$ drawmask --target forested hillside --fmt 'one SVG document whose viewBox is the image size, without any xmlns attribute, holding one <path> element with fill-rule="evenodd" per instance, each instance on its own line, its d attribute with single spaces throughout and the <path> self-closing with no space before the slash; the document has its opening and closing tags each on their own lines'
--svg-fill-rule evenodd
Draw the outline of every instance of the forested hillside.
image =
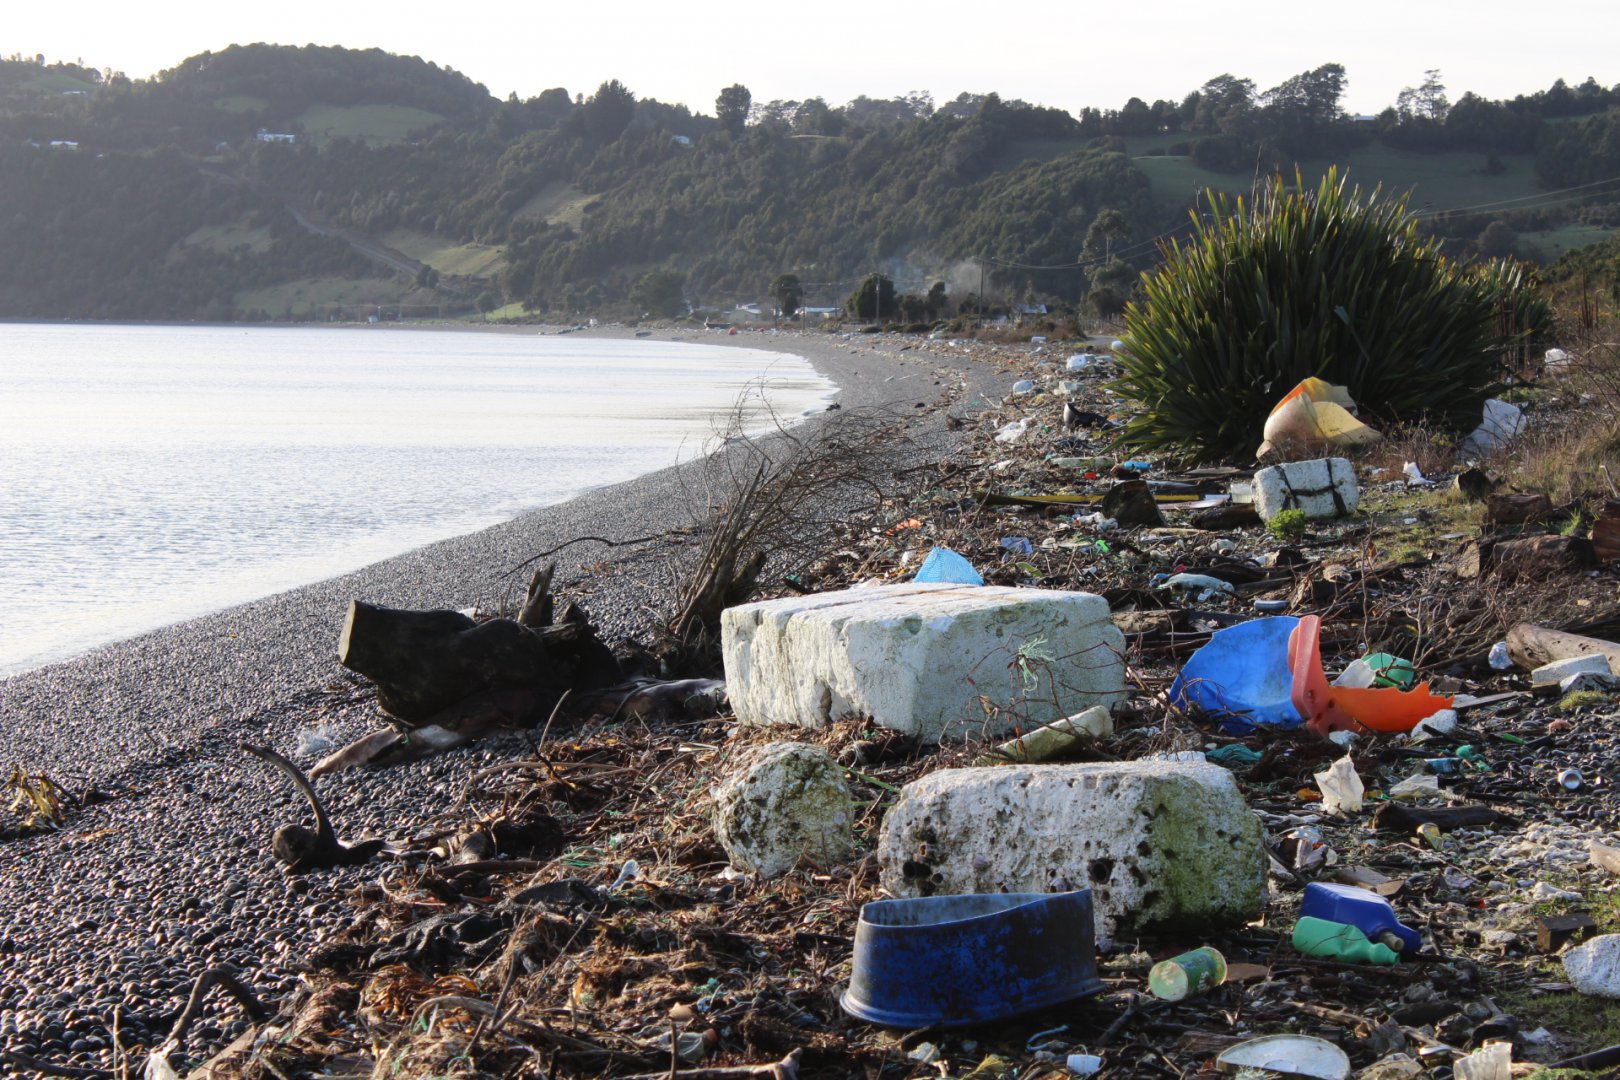
<svg viewBox="0 0 1620 1080">
<path fill-rule="evenodd" d="M 794 303 L 839 305 L 868 274 L 881 273 L 919 301 L 939 281 L 928 315 L 969 303 L 1043 302 L 1118 311 L 1163 240 L 1184 229 L 1201 189 L 1245 191 L 1259 174 L 1342 165 L 1358 184 L 1415 189 L 1414 204 L 1451 253 L 1551 257 L 1620 226 L 1620 91 L 1591 80 L 1497 103 L 1464 93 L 1453 105 L 1435 72 L 1375 118 L 1344 114 L 1345 69 L 1326 63 L 1268 90 L 1226 73 L 1177 100 L 1066 112 L 974 93 L 937 106 L 922 93 L 891 100 L 754 102 L 745 86 L 720 89 L 711 115 L 642 98 L 615 79 L 584 95 L 556 87 L 530 99 L 498 101 L 468 77 L 417 58 L 337 48 L 248 45 L 193 57 L 145 82 L 82 66 L 11 56 L 0 70 L 0 316 L 199 319 L 336 316 L 363 302 L 446 312 L 515 302 L 539 313 L 674 311 L 769 299 L 772 281 L 791 280 Z"/>
</svg>

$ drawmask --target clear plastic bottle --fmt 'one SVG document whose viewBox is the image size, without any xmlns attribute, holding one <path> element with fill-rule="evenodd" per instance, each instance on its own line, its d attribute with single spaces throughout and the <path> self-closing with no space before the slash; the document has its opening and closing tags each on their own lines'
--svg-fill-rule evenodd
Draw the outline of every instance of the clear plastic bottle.
<svg viewBox="0 0 1620 1080">
<path fill-rule="evenodd" d="M 1206 946 L 1158 963 L 1149 972 L 1148 988 L 1155 997 L 1173 1002 L 1201 993 L 1224 982 L 1227 972 L 1226 962 L 1222 954 L 1212 947 Z"/>
</svg>

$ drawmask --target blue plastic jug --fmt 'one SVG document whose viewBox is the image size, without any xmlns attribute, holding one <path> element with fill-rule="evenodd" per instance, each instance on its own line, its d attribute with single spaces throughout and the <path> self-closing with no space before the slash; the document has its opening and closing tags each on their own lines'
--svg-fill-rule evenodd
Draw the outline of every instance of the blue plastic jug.
<svg viewBox="0 0 1620 1080">
<path fill-rule="evenodd" d="M 1418 952 L 1421 948 L 1421 933 L 1400 923 L 1387 899 L 1362 888 L 1340 884 L 1313 882 L 1306 886 L 1300 911 L 1301 917 L 1310 917 L 1354 926 L 1376 943 L 1389 933 L 1400 940 L 1399 952 Z"/>
</svg>

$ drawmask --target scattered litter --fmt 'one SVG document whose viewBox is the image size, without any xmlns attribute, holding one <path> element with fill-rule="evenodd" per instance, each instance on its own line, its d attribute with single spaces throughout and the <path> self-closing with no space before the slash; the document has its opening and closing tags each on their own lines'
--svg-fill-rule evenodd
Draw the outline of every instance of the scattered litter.
<svg viewBox="0 0 1620 1080">
<path fill-rule="evenodd" d="M 1522 411 L 1519 407 L 1496 398 L 1484 401 L 1481 424 L 1464 440 L 1462 451 L 1465 455 L 1484 456 L 1505 445 L 1520 433 L 1526 424 Z"/>
<path fill-rule="evenodd" d="M 1417 774 L 1390 786 L 1386 793 L 1391 799 L 1417 799 L 1439 795 L 1439 781 L 1436 775 Z"/>
<path fill-rule="evenodd" d="M 1370 940 L 1366 934 L 1357 927 L 1345 923 L 1309 916 L 1302 916 L 1296 924 L 1292 937 L 1293 946 L 1302 954 L 1352 963 L 1369 963 L 1379 965 L 1391 965 L 1399 962 L 1399 952 L 1382 943 Z"/>
<path fill-rule="evenodd" d="M 1177 573 L 1167 577 L 1156 586 L 1161 589 L 1199 591 L 1198 601 L 1202 602 L 1219 593 L 1231 594 L 1235 591 L 1232 583 L 1206 575 L 1186 573 Z"/>
<path fill-rule="evenodd" d="M 1204 946 L 1156 964 L 1149 972 L 1148 986 L 1151 993 L 1160 999 L 1173 1002 L 1197 995 L 1223 983 L 1227 974 L 1227 966 L 1223 955 L 1212 947 Z"/>
<path fill-rule="evenodd" d="M 1514 665 L 1510 655 L 1509 648 L 1505 641 L 1499 641 L 1490 648 L 1488 656 L 1489 665 L 1493 670 L 1502 671 L 1510 670 Z"/>
<path fill-rule="evenodd" d="M 1050 760 L 1089 741 L 1110 736 L 1115 728 L 1107 707 L 1096 706 L 1083 712 L 1035 729 L 1001 744 L 992 752 L 974 760 L 975 765 L 992 765 L 1004 762 L 1037 762 Z"/>
<path fill-rule="evenodd" d="M 1512 1062 L 1511 1045 L 1505 1042 L 1493 1042 L 1487 1044 L 1469 1055 L 1456 1061 L 1453 1066 L 1454 1080 L 1512 1080 Z"/>
<path fill-rule="evenodd" d="M 913 577 L 915 581 L 927 583 L 948 583 L 980 586 L 984 584 L 983 578 L 966 558 L 956 552 L 944 547 L 932 548 Z"/>
<path fill-rule="evenodd" d="M 1313 774 L 1322 794 L 1323 809 L 1329 813 L 1347 813 L 1361 810 L 1363 805 L 1364 786 L 1350 757 L 1346 756 L 1335 761 L 1327 770 Z"/>
<path fill-rule="evenodd" d="M 1011 444 L 1020 440 L 1029 429 L 1031 422 L 1028 418 L 1005 424 L 994 437 L 994 441 L 1001 444 Z"/>
<path fill-rule="evenodd" d="M 1206 760 L 1214 762 L 1230 769 L 1242 769 L 1250 767 L 1257 763 L 1263 758 L 1263 754 L 1240 743 L 1233 743 L 1205 752 Z"/>
<path fill-rule="evenodd" d="M 1304 450 L 1343 449 L 1366 445 L 1381 438 L 1380 433 L 1360 421 L 1354 414 L 1355 405 L 1346 388 L 1312 377 L 1302 381 L 1274 406 L 1264 425 L 1262 445 L 1255 456 L 1264 457 L 1276 450 L 1299 449 Z"/>
<path fill-rule="evenodd" d="M 1256 511 L 1263 520 L 1269 522 L 1286 510 L 1299 510 L 1309 519 L 1329 519 L 1348 515 L 1356 509 L 1361 495 L 1350 460 L 1335 458 L 1290 462 L 1263 469 L 1254 474 Z"/>
<path fill-rule="evenodd" d="M 1353 926 L 1369 938 L 1399 952 L 1418 952 L 1421 948 L 1421 936 L 1419 932 L 1401 923 L 1387 899 L 1367 889 L 1355 886 L 1323 882 L 1307 883 L 1300 910 L 1300 914 Z"/>
<path fill-rule="evenodd" d="M 1425 477 L 1416 462 L 1406 462 L 1403 466 L 1402 472 L 1408 479 L 1409 486 L 1431 486 L 1436 482 Z"/>
<path fill-rule="evenodd" d="M 1344 1080 L 1349 1076 L 1351 1064 L 1346 1054 L 1338 1047 L 1320 1038 L 1300 1035 L 1271 1035 L 1244 1041 L 1221 1052 L 1217 1058 L 1218 1065 L 1225 1071 L 1253 1069 L 1289 1077 L 1314 1078 L 1318 1080 Z"/>
<path fill-rule="evenodd" d="M 1229 731 L 1246 732 L 1259 725 L 1289 728 L 1301 724 L 1300 714 L 1292 699 L 1292 675 L 1287 662 L 1288 641 L 1300 620 L 1285 616 L 1255 620 L 1222 629 L 1189 658 L 1170 686 L 1169 701 L 1181 707 L 1197 707 Z"/>
<path fill-rule="evenodd" d="M 1029 555 L 1033 554 L 1034 549 L 1030 540 L 1025 537 L 1004 537 L 999 540 L 1000 547 L 1014 554 Z"/>
<path fill-rule="evenodd" d="M 1033 393 L 1036 388 L 1036 384 L 1032 380 L 1025 379 L 1016 381 L 1012 388 L 1012 393 L 1016 395 L 1023 395 Z"/>
</svg>

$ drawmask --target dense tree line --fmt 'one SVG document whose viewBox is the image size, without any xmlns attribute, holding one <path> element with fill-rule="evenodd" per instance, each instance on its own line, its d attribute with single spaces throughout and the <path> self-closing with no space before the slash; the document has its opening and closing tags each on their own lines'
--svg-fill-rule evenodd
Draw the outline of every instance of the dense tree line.
<svg viewBox="0 0 1620 1080">
<path fill-rule="evenodd" d="M 739 83 L 718 90 L 712 117 L 643 97 L 611 78 L 589 95 L 557 87 L 525 100 L 498 101 L 461 73 L 379 50 L 245 45 L 193 57 L 149 81 L 16 55 L 0 62 L 0 189 L 8 194 L 0 241 L 18 255 L 0 273 L 0 313 L 194 317 L 199 310 L 230 313 L 235 292 L 305 274 L 371 274 L 340 242 L 298 230 L 283 206 L 374 237 L 401 228 L 503 248 L 506 262 L 491 287 L 538 310 L 762 299 L 783 274 L 793 278 L 792 304 L 833 305 L 874 272 L 919 299 L 954 269 L 1005 295 L 1091 301 L 1098 310 L 1117 309 L 1155 254 L 1152 239 L 1182 222 L 1123 151 L 1125 137 L 1164 135 L 1159 152 L 1188 154 L 1210 169 L 1284 168 L 1374 139 L 1407 149 L 1534 154 L 1543 183 L 1561 188 L 1620 176 L 1620 91 L 1589 81 L 1499 102 L 1464 93 L 1453 104 L 1434 70 L 1377 118 L 1350 118 L 1341 107 L 1349 76 L 1340 64 L 1322 64 L 1266 89 L 1231 73 L 1213 77 L 1179 101 L 1130 99 L 1118 110 L 1063 111 L 971 92 L 937 106 L 927 93 L 830 105 L 822 99 L 759 102 Z M 254 140 L 258 127 L 285 128 L 312 105 L 400 104 L 444 117 L 434 128 L 383 146 L 346 139 L 281 145 Z M 270 226 L 274 242 L 259 252 L 219 252 L 181 242 L 198 227 L 250 219 Z M 1472 244 L 1500 246 L 1537 211 L 1521 211 L 1485 237 L 1490 221 L 1435 221 L 1434 228 Z M 61 139 L 81 143 L 77 155 L 49 148 Z"/>
</svg>

